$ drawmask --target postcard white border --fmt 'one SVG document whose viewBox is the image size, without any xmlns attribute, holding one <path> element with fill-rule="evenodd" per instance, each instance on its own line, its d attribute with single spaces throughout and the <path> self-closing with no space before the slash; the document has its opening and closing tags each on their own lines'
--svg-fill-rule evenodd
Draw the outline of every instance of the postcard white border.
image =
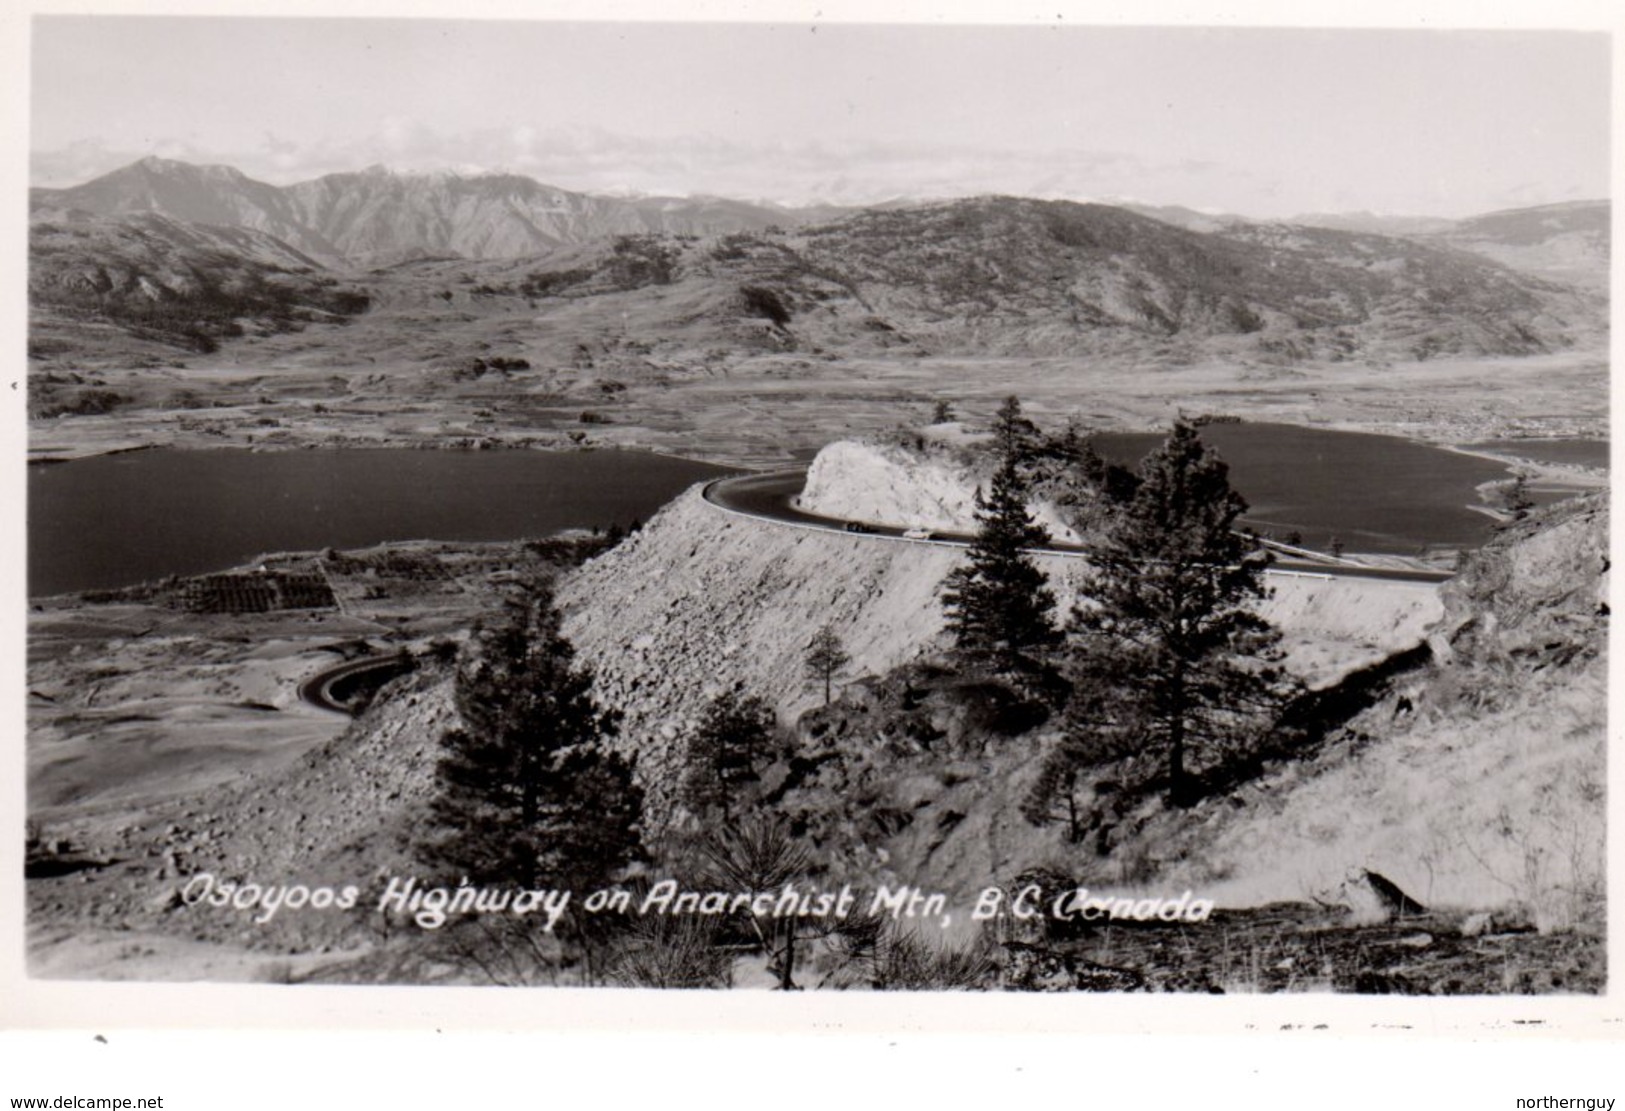
<svg viewBox="0 0 1625 1111">
<path fill-rule="evenodd" d="M 26 610 L 23 515 L 26 427 L 22 385 L 25 315 L 28 47 L 30 15 L 86 12 L 84 5 L 34 0 L 6 6 L 0 26 L 0 52 L 7 84 L 3 119 L 10 146 L 5 168 L 3 317 L 11 368 L 0 380 L 6 465 L 0 475 L 13 526 L 5 531 L 4 664 L 9 680 L 0 690 L 10 774 L 0 777 L 0 808 L 8 834 L 0 842 L 0 1026 L 97 1031 L 140 1029 L 545 1030 L 549 1031 L 852 1034 L 887 1036 L 976 1031 L 1031 1035 L 1140 1032 L 1249 1038 L 1267 1031 L 1322 1028 L 1329 1038 L 1414 1040 L 1419 1033 L 1446 1039 L 1618 1039 L 1625 1014 L 1619 971 L 1621 914 L 1609 915 L 1611 990 L 1603 997 L 1380 998 L 1325 995 L 1233 997 L 1044 996 L 935 993 L 919 996 L 836 994 L 669 993 L 619 990 L 283 987 L 29 981 L 23 971 L 21 837 L 23 802 L 23 616 Z M 1622 16 L 1605 3 L 1272 3 L 1048 4 L 1026 16 L 987 0 L 966 3 L 736 2 L 684 4 L 683 20 L 1034 23 L 1061 21 L 1147 25 L 1570 29 L 1613 32 L 1616 74 Z M 230 4 L 181 0 L 147 3 L 103 1 L 95 14 L 235 15 L 672 20 L 680 13 L 658 4 L 551 0 L 547 3 L 423 0 L 280 0 Z M 1610 766 L 1609 816 L 1615 843 L 1609 864 L 1610 892 L 1620 891 L 1619 821 L 1625 796 L 1617 757 Z M 1611 642 L 1609 749 L 1618 752 L 1618 650 Z M 1617 112 L 1613 150 L 1616 181 L 1620 157 Z"/>
</svg>

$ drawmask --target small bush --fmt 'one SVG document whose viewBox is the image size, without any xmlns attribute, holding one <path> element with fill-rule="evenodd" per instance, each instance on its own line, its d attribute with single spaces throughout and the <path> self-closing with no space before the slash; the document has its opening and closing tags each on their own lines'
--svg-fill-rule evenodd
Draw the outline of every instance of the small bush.
<svg viewBox="0 0 1625 1111">
<path fill-rule="evenodd" d="M 746 311 L 749 315 L 767 319 L 780 328 L 787 327 L 791 319 L 791 313 L 779 295 L 773 290 L 758 286 L 742 286 L 739 291 Z"/>
<path fill-rule="evenodd" d="M 52 396 L 42 399 L 32 406 L 30 415 L 37 418 L 51 418 L 61 416 L 94 415 L 106 414 L 113 411 L 129 399 L 113 390 L 97 389 L 85 389 L 66 396 Z"/>
</svg>

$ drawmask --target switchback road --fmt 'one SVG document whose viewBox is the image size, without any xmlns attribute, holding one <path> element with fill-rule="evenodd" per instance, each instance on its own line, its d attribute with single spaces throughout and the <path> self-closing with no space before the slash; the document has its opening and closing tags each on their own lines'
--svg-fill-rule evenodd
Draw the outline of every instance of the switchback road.
<svg viewBox="0 0 1625 1111">
<path fill-rule="evenodd" d="M 343 695 L 334 688 L 374 671 L 404 672 L 411 667 L 411 660 L 404 653 L 380 656 L 371 656 L 337 665 L 323 670 L 300 683 L 297 693 L 300 700 L 321 709 L 352 716 L 357 712 L 352 698 Z"/>
<path fill-rule="evenodd" d="M 929 539 L 905 537 L 906 528 L 859 522 L 852 522 L 810 514 L 795 507 L 794 500 L 805 484 L 805 469 L 714 480 L 704 487 L 704 500 L 721 510 L 754 519 L 796 527 L 855 534 L 879 540 L 966 548 L 973 539 L 972 535 L 934 531 Z M 1275 575 L 1371 579 L 1427 583 L 1444 582 L 1453 576 L 1449 572 L 1369 567 L 1343 562 L 1337 563 L 1278 557 L 1266 572 Z M 1079 558 L 1088 556 L 1088 550 L 1080 545 L 1053 543 L 1042 550 L 1046 553 Z"/>
</svg>

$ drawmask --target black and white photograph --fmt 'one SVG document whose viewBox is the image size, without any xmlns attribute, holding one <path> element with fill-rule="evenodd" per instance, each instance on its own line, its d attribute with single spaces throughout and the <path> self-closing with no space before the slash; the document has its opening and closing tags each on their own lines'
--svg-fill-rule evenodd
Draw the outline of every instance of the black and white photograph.
<svg viewBox="0 0 1625 1111">
<path fill-rule="evenodd" d="M 753 993 L 1177 997 L 1606 997 L 1612 35 L 1567 27 L 1138 25 L 1024 15 L 1010 23 L 820 21 L 812 11 L 778 22 L 37 13 L 29 26 L 26 277 L 26 404 L 25 639 L 11 682 L 27 691 L 10 773 L 24 795 L 20 931 L 28 984 L 191 984 L 512 989 Z"/>
</svg>

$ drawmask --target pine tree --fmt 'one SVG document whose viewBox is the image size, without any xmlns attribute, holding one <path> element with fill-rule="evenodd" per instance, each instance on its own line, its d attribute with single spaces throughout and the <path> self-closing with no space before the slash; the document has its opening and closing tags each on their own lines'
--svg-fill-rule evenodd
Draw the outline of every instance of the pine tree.
<svg viewBox="0 0 1625 1111">
<path fill-rule="evenodd" d="M 697 816 L 719 811 L 724 817 L 732 816 L 748 788 L 759 779 L 758 770 L 771 754 L 777 724 L 772 710 L 760 697 L 742 696 L 730 691 L 711 699 L 689 739 L 682 800 Z"/>
<path fill-rule="evenodd" d="M 1091 466 L 1104 474 L 1104 463 L 1099 458 L 1090 442 L 1083 433 L 1082 427 L 1076 417 L 1069 417 L 1063 432 L 1059 437 L 1052 440 L 1048 443 L 1049 454 L 1063 464 L 1070 466 L 1081 464 L 1086 457 L 1092 457 Z"/>
<path fill-rule="evenodd" d="M 1181 421 L 1164 444 L 1141 464 L 1139 488 L 1092 559 L 1093 570 L 1084 591 L 1093 604 L 1077 608 L 1069 631 L 1071 670 L 1076 685 L 1068 716 L 1072 737 L 1056 759 L 1078 763 L 1136 753 L 1161 759 L 1170 801 L 1187 806 L 1199 796 L 1197 769 L 1215 766 L 1258 743 L 1282 707 L 1291 687 L 1277 667 L 1279 634 L 1253 611 L 1253 603 L 1267 594 L 1262 577 L 1267 562 L 1234 527 L 1247 504 L 1230 486 L 1226 465 L 1201 442 L 1195 428 Z"/>
<path fill-rule="evenodd" d="M 804 664 L 811 679 L 822 684 L 824 701 L 826 707 L 831 699 L 831 686 L 834 675 L 849 662 L 850 658 L 833 626 L 824 626 L 814 636 L 807 646 Z"/>
<path fill-rule="evenodd" d="M 1062 435 L 1045 441 L 1038 450 L 1035 481 L 1043 483 L 1048 499 L 1068 524 L 1081 534 L 1093 533 L 1110 507 L 1109 503 L 1125 498 L 1123 479 L 1133 480 L 1132 474 L 1107 463 L 1100 455 L 1074 418 L 1069 421 Z"/>
<path fill-rule="evenodd" d="M 701 839 L 701 883 L 715 890 L 764 894 L 781 892 L 786 886 L 803 882 L 814 870 L 813 858 L 806 845 L 793 834 L 785 821 L 771 814 L 757 814 L 708 829 Z M 769 969 L 776 975 L 780 990 L 797 990 L 794 980 L 798 935 L 809 928 L 817 929 L 817 919 L 806 921 L 794 915 L 765 917 L 752 914 L 745 919 L 768 955 Z"/>
<path fill-rule="evenodd" d="M 1027 461 L 1032 452 L 1038 433 L 1036 426 L 1024 416 L 1019 398 L 1013 395 L 1005 399 L 996 414 L 992 430 L 995 450 L 1001 460 L 1013 461 L 1017 466 Z"/>
<path fill-rule="evenodd" d="M 543 586 L 498 623 L 478 628 L 459 658 L 453 696 L 464 727 L 445 734 L 436 774 L 436 791 L 418 848 L 427 863 L 474 883 L 549 884 L 577 889 L 605 881 L 642 853 L 638 830 L 642 801 L 629 761 L 606 747 L 616 728 L 617 714 L 599 708 L 591 699 L 592 672 L 573 665 L 573 648 L 562 634 L 550 587 Z"/>
<path fill-rule="evenodd" d="M 1015 456 L 1006 454 L 993 477 L 987 494 L 976 492 L 978 532 L 968 550 L 966 563 L 953 571 L 944 579 L 942 597 L 956 649 L 970 661 L 990 665 L 1000 671 L 1019 673 L 1030 670 L 1035 661 L 1028 654 L 1056 643 L 1059 636 L 1051 621 L 1056 601 L 1044 575 L 1026 550 L 1045 546 L 1050 534 L 1029 514 Z"/>
</svg>

